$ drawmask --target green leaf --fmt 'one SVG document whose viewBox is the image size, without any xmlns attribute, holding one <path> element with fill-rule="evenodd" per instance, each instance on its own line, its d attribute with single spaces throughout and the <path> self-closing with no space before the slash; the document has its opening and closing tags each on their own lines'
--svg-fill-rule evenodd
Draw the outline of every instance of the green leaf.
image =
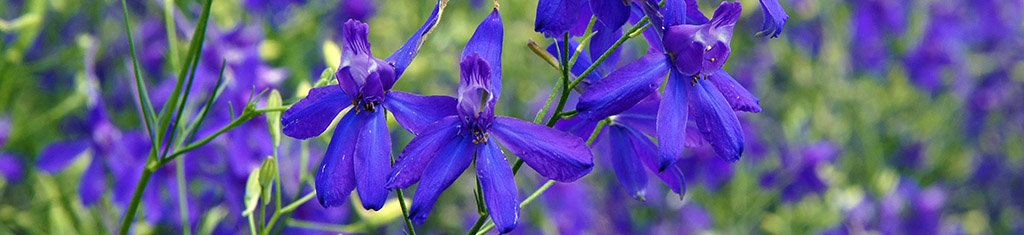
<svg viewBox="0 0 1024 235">
<path fill-rule="evenodd" d="M 261 186 L 259 181 L 261 169 L 256 167 L 250 174 L 247 180 L 246 185 L 246 189 L 244 197 L 245 206 L 245 210 L 243 211 L 242 216 L 251 216 L 253 211 L 255 210 L 258 204 L 261 193 Z"/>
<path fill-rule="evenodd" d="M 281 122 L 280 120 L 282 115 L 282 111 L 275 111 L 265 113 L 270 133 L 273 139 L 273 145 L 276 149 L 280 145 L 281 135 Z M 282 106 L 282 99 L 280 93 L 275 89 L 271 91 L 271 92 L 268 98 L 267 108 L 278 108 Z"/>
<path fill-rule="evenodd" d="M 276 161 L 274 157 L 267 157 L 263 162 L 260 168 L 259 177 L 259 184 L 262 188 L 262 192 L 263 204 L 266 205 L 271 201 L 271 194 L 273 191 L 273 186 L 272 184 L 276 178 L 277 174 L 277 168 Z"/>
</svg>

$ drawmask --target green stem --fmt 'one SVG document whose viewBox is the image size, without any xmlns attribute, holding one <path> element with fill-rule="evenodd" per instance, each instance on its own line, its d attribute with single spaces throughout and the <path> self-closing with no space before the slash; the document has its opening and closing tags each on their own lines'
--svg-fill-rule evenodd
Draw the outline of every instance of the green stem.
<svg viewBox="0 0 1024 235">
<path fill-rule="evenodd" d="M 149 161 L 147 161 L 147 166 L 144 170 L 139 180 L 128 208 L 121 224 L 119 232 L 122 235 L 126 235 L 131 226 L 133 222 L 133 219 L 138 209 L 140 200 L 145 187 L 152 175 L 154 171 L 148 167 L 149 163 L 153 163 L 155 152 L 151 152 L 151 157 Z"/>
<path fill-rule="evenodd" d="M 415 235 L 416 233 L 413 225 L 412 222 L 409 218 L 409 211 L 407 207 L 407 205 L 404 198 L 403 191 L 402 189 L 396 189 L 396 193 L 401 207 L 405 223 L 406 224 L 409 235 Z"/>
<path fill-rule="evenodd" d="M 546 125 L 549 127 L 553 127 L 556 122 L 560 119 L 559 116 L 564 107 L 569 95 L 569 89 L 572 89 L 568 85 L 569 75 L 569 71 L 571 67 L 568 63 L 568 46 L 569 36 L 568 32 L 563 35 L 563 43 L 561 52 L 562 64 L 562 92 L 561 97 L 557 106 L 551 117 Z"/>
<path fill-rule="evenodd" d="M 261 234 L 268 234 L 272 231 L 274 226 L 276 222 L 280 217 L 280 216 L 284 214 L 289 213 L 311 199 L 316 196 L 316 192 L 314 191 L 282 208 L 279 210 L 275 211 L 270 220 L 267 224 L 262 230 Z"/>
<path fill-rule="evenodd" d="M 178 42 L 175 25 L 174 16 L 173 0 L 164 0 L 163 8 L 166 32 L 168 38 L 168 42 L 169 50 L 170 60 L 174 69 L 180 68 L 179 53 L 177 46 L 177 42 Z"/>
<path fill-rule="evenodd" d="M 357 226 L 350 225 L 342 226 L 330 224 L 325 224 L 316 222 L 294 219 L 289 219 L 287 223 L 288 226 L 310 229 L 315 230 L 326 231 L 340 233 L 356 233 L 360 232 Z"/>
<path fill-rule="evenodd" d="M 647 29 L 646 25 L 649 18 L 646 16 L 639 21 L 628 31 L 621 37 L 590 66 L 578 77 L 569 85 L 570 89 L 573 89 L 589 75 L 600 65 L 616 50 L 627 40 L 631 38 L 637 34 Z"/>
<path fill-rule="evenodd" d="M 474 225 L 469 231 L 467 234 L 470 235 L 478 234 L 481 228 L 487 220 L 488 216 L 487 214 L 482 214 L 478 219 L 474 224 Z"/>
<path fill-rule="evenodd" d="M 190 219 L 189 219 L 187 198 L 186 195 L 187 188 L 186 187 L 186 180 L 184 172 L 184 166 L 183 159 L 175 159 L 176 169 L 176 173 L 178 192 L 179 213 L 180 213 L 183 234 L 187 235 L 191 234 L 191 227 L 189 223 Z"/>
</svg>

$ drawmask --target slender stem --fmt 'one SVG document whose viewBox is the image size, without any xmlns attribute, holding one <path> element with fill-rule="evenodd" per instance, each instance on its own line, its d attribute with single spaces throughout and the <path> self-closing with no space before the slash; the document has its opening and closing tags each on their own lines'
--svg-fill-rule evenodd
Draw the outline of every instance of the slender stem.
<svg viewBox="0 0 1024 235">
<path fill-rule="evenodd" d="M 577 47 L 575 51 L 568 64 L 574 65 L 583 49 L 587 43 L 594 36 L 594 32 L 592 30 L 594 25 L 597 20 L 596 16 L 592 16 L 592 17 L 585 31 L 586 32 L 583 39 Z"/>
<path fill-rule="evenodd" d="M 249 218 L 248 219 L 250 231 L 250 234 L 254 234 L 253 235 L 257 234 L 256 226 L 255 223 L 254 216 L 250 215 L 245 217 Z"/>
<path fill-rule="evenodd" d="M 188 211 L 186 180 L 184 172 L 184 166 L 183 159 L 175 159 L 176 169 L 176 173 L 178 192 L 179 213 L 180 213 L 182 228 L 182 233 L 186 235 L 191 234 L 191 229 L 189 216 Z"/>
<path fill-rule="evenodd" d="M 520 209 L 524 208 L 528 205 L 554 184 L 556 181 L 552 180 L 548 180 L 545 184 L 540 187 L 540 188 L 525 199 L 519 205 Z"/>
<path fill-rule="evenodd" d="M 396 189 L 396 193 L 400 204 L 407 229 L 409 233 L 409 235 L 416 235 L 416 233 L 413 225 L 412 222 L 409 218 L 409 211 L 407 207 L 407 205 L 404 198 L 403 191 L 402 189 Z"/>
<path fill-rule="evenodd" d="M 310 200 L 316 196 L 316 192 L 314 191 L 301 198 L 280 209 L 280 210 L 275 211 L 270 220 L 262 230 L 261 234 L 268 234 L 272 231 L 274 226 L 276 222 L 280 217 L 282 215 L 291 212 L 304 203 Z"/>
<path fill-rule="evenodd" d="M 278 111 L 284 107 L 280 107 L 278 108 L 274 108 L 258 109 L 244 113 L 236 119 L 226 126 L 222 128 L 213 134 L 204 138 L 201 140 L 190 144 L 176 151 L 165 158 L 159 160 L 158 167 L 166 164 L 177 157 L 187 152 L 195 149 L 211 141 L 220 135 L 234 128 L 259 115 L 266 112 Z"/>
<path fill-rule="evenodd" d="M 352 225 L 341 226 L 337 225 L 330 224 L 326 224 L 315 222 L 296 219 L 289 219 L 287 223 L 288 226 L 310 229 L 315 230 L 326 231 L 340 233 L 358 233 L 359 231 Z"/>
<path fill-rule="evenodd" d="M 488 216 L 487 214 L 483 214 L 485 215 L 481 215 L 475 223 L 473 227 L 469 230 L 468 235 L 478 234 L 485 222 L 487 222 Z"/>
<path fill-rule="evenodd" d="M 631 36 L 640 32 L 647 29 L 646 25 L 649 18 L 646 16 L 639 21 L 628 31 L 621 37 L 607 50 L 589 67 L 578 77 L 569 85 L 570 89 L 573 89 L 589 75 L 600 65 L 616 50 L 627 40 L 631 38 Z"/>
<path fill-rule="evenodd" d="M 133 222 L 133 219 L 138 209 L 140 200 L 145 187 L 154 172 L 148 167 L 146 167 L 143 172 L 139 180 L 130 203 L 122 222 L 119 232 L 122 235 L 126 235 L 131 226 Z M 155 156 L 155 152 L 151 152 L 151 159 L 147 162 L 153 162 L 152 156 Z"/>
<path fill-rule="evenodd" d="M 562 64 L 562 92 L 561 97 L 557 106 L 551 117 L 546 125 L 552 128 L 559 118 L 560 120 L 559 116 L 564 107 L 569 95 L 569 89 L 571 89 L 568 85 L 569 75 L 569 71 L 571 67 L 568 63 L 568 45 L 569 35 L 567 31 L 563 36 L 563 43 L 561 52 Z"/>
<path fill-rule="evenodd" d="M 173 6 L 174 0 L 164 0 L 163 8 L 164 14 L 165 25 L 169 49 L 170 60 L 174 69 L 180 68 L 179 53 L 177 46 L 178 41 L 176 31 L 174 17 L 174 8 Z"/>
</svg>

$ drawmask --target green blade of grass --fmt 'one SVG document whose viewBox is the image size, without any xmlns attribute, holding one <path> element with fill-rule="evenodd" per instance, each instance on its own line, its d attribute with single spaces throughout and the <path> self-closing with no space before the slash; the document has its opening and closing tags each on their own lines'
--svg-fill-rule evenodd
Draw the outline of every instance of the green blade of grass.
<svg viewBox="0 0 1024 235">
<path fill-rule="evenodd" d="M 144 122 L 151 141 L 155 143 L 157 138 L 154 134 L 153 121 L 154 123 L 155 118 L 153 114 L 154 110 L 151 103 L 145 81 L 140 75 L 136 52 L 133 41 L 133 37 L 131 31 L 131 24 L 128 16 L 128 12 L 126 4 L 124 0 L 122 0 L 125 24 L 125 28 L 128 39 L 130 52 L 132 60 L 133 71 L 135 78 L 137 91 L 143 115 L 143 120 Z M 152 144 L 151 150 L 155 152 L 158 145 Z"/>
<path fill-rule="evenodd" d="M 224 87 L 222 86 L 226 64 L 226 60 L 222 60 L 222 64 L 217 82 L 212 93 L 208 98 L 204 106 L 196 118 L 191 123 L 184 132 L 185 134 L 182 143 L 189 143 L 194 137 L 198 129 L 201 125 L 210 109 L 213 105 L 213 103 L 220 94 Z"/>
<path fill-rule="evenodd" d="M 175 86 L 169 98 L 162 108 L 160 115 L 159 123 L 157 131 L 159 139 L 162 142 L 165 137 L 167 128 L 169 127 L 174 110 L 178 108 L 178 103 L 182 97 L 181 91 L 188 75 L 194 73 L 197 63 L 191 62 L 198 62 L 199 53 L 200 53 L 204 39 L 213 0 L 207 0 L 203 7 L 201 15 L 193 34 L 190 44 L 188 53 L 184 64 L 178 74 Z"/>
</svg>

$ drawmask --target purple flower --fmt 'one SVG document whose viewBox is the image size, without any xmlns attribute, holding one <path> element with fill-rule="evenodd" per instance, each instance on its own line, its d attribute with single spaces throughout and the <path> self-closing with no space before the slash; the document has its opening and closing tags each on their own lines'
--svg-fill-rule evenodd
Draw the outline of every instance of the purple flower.
<svg viewBox="0 0 1024 235">
<path fill-rule="evenodd" d="M 421 96 L 390 90 L 417 53 L 425 37 L 438 22 L 443 4 L 439 1 L 429 19 L 401 48 L 385 60 L 378 59 L 371 54 L 370 44 L 367 40 L 369 25 L 353 20 L 346 21 L 343 46 L 342 63 L 336 74 L 339 84 L 313 88 L 307 96 L 284 112 L 281 123 L 285 134 L 298 139 L 305 139 L 320 135 L 340 112 L 348 106 L 353 106 L 338 123 L 316 175 L 317 196 L 321 204 L 326 207 L 336 206 L 345 202 L 352 190 L 358 188 L 359 196 L 365 208 L 379 210 L 387 199 L 388 191 L 384 186 L 390 164 L 391 152 L 391 140 L 384 111 L 385 107 L 404 128 L 415 134 L 420 133 L 429 124 L 446 116 L 455 114 L 455 98 L 439 96 Z"/>
<path fill-rule="evenodd" d="M 473 161 L 475 155 L 477 175 L 490 216 L 500 232 L 506 233 L 515 228 L 519 217 L 519 201 L 512 170 L 498 142 L 522 159 L 542 176 L 562 182 L 572 182 L 590 172 L 593 166 L 593 156 L 583 139 L 545 126 L 507 117 L 495 117 L 494 106 L 500 96 L 501 73 L 500 69 L 503 32 L 499 11 L 495 10 L 482 22 L 464 49 L 461 66 L 461 81 L 458 91 L 457 104 L 452 104 L 458 112 L 442 118 L 427 127 L 407 145 L 387 179 L 387 189 L 405 188 L 419 181 L 410 212 L 411 219 L 419 224 L 424 222 L 441 192 L 450 186 Z"/>
<path fill-rule="evenodd" d="M 578 36 L 583 34 L 592 16 L 598 17 L 600 28 L 615 29 L 619 29 L 628 19 L 630 15 L 630 6 L 627 0 L 539 0 L 536 14 L 535 27 L 535 31 L 543 34 L 548 37 L 559 37 L 565 33 L 569 32 L 571 36 Z"/>
<path fill-rule="evenodd" d="M 761 31 L 756 34 L 758 36 L 769 36 L 772 38 L 777 38 L 781 33 L 786 22 L 788 21 L 789 17 L 785 10 L 781 5 L 778 0 L 760 0 L 764 21 Z"/>
<path fill-rule="evenodd" d="M 609 117 L 612 122 L 602 129 L 595 141 L 598 148 L 610 150 L 597 153 L 603 157 L 610 159 L 612 167 L 619 182 L 625 191 L 633 198 L 639 200 L 645 200 L 647 181 L 647 170 L 652 172 L 675 193 L 681 195 L 685 194 L 686 179 L 678 166 L 671 166 L 663 171 L 659 171 L 657 149 L 656 144 L 647 136 L 656 134 L 655 122 L 660 99 L 657 93 L 652 94 L 623 113 Z M 571 132 L 580 137 L 585 138 L 589 137 L 599 121 L 576 117 L 557 123 L 556 128 Z M 686 143 L 688 147 L 698 146 L 699 142 L 690 141 Z M 690 139 L 701 139 L 694 131 Z"/>
<path fill-rule="evenodd" d="M 17 157 L 11 154 L 4 153 L 0 152 L 0 176 L 3 180 L 7 182 L 14 183 L 20 182 L 24 175 L 23 164 L 21 160 Z"/>
<path fill-rule="evenodd" d="M 909 1 L 895 0 L 868 0 L 864 1 L 853 1 L 852 8 L 853 37 L 851 41 L 851 51 L 857 52 L 850 55 L 855 69 L 866 72 L 878 72 L 886 67 L 888 56 L 892 53 L 885 40 L 888 37 L 904 33 L 907 24 L 906 13 Z"/>
<path fill-rule="evenodd" d="M 961 25 L 962 20 L 956 14 L 955 6 L 939 3 L 931 6 L 931 20 L 917 48 L 910 52 L 904 60 L 911 79 L 918 87 L 933 93 L 941 88 L 946 68 L 954 76 L 960 78 L 966 77 L 968 72 L 963 60 L 967 57 L 966 47 L 961 38 L 965 33 Z"/>
<path fill-rule="evenodd" d="M 668 1 L 662 13 L 654 12 L 650 3 L 644 7 L 656 32 L 663 32 L 664 38 L 647 36 L 653 40 L 652 52 L 636 61 L 617 70 L 592 85 L 583 94 L 577 107 L 581 117 L 591 120 L 598 120 L 620 113 L 632 107 L 645 97 L 657 90 L 666 73 L 670 75 L 658 109 L 656 132 L 659 142 L 658 171 L 663 171 L 675 162 L 682 153 L 687 137 L 686 125 L 690 122 L 695 123 L 698 131 L 720 157 L 730 162 L 738 160 L 743 150 L 743 133 L 734 111 L 760 112 L 759 100 L 721 68 L 728 58 L 733 27 L 742 8 L 738 2 L 723 2 L 709 21 L 694 7 L 688 7 L 677 1 Z M 698 25 L 682 24 L 686 22 L 702 22 L 706 22 Z M 690 11 L 683 15 L 683 7 Z"/>
</svg>

